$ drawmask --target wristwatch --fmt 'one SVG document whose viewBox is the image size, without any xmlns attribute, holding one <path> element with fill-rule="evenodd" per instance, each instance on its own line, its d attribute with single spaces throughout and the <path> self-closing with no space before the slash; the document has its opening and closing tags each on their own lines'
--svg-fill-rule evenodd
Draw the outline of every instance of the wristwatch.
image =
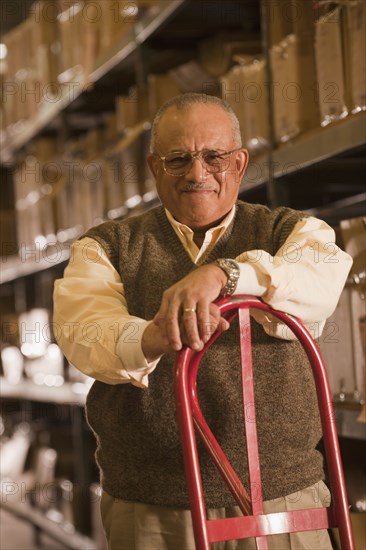
<svg viewBox="0 0 366 550">
<path fill-rule="evenodd" d="M 227 283 L 222 289 L 219 295 L 223 297 L 231 295 L 235 292 L 240 273 L 240 270 L 237 262 L 231 259 L 221 258 L 214 261 L 213 263 L 217 265 L 225 272 L 228 277 Z"/>
</svg>

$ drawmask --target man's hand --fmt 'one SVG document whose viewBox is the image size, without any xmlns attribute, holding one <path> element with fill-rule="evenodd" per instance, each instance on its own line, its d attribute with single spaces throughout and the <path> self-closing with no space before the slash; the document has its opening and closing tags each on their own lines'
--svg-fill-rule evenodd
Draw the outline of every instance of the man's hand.
<svg viewBox="0 0 366 550">
<path fill-rule="evenodd" d="M 154 319 L 155 325 L 159 328 L 162 341 L 166 343 L 169 349 L 173 351 L 179 351 L 184 343 L 195 350 L 200 350 L 216 329 L 225 330 L 229 327 L 229 323 L 221 317 L 219 309 L 212 302 L 219 297 L 220 291 L 226 285 L 227 277 L 220 267 L 214 264 L 209 264 L 196 269 L 164 292 L 160 308 Z"/>
<path fill-rule="evenodd" d="M 145 328 L 142 338 L 142 350 L 148 362 L 156 360 L 163 354 L 175 352 L 178 351 L 171 347 L 166 336 L 163 336 L 162 329 L 162 323 L 158 324 L 155 320 Z M 218 329 L 222 331 L 227 330 L 230 326 L 228 322 L 225 318 L 221 317 L 219 309 L 215 304 L 211 303 L 209 306 L 210 314 L 210 321 L 208 325 L 204 327 L 204 342 L 208 341 L 212 334 Z M 184 323 L 180 322 L 180 334 L 182 343 L 191 347 L 185 331 Z M 202 342 L 201 347 L 204 346 Z"/>
</svg>

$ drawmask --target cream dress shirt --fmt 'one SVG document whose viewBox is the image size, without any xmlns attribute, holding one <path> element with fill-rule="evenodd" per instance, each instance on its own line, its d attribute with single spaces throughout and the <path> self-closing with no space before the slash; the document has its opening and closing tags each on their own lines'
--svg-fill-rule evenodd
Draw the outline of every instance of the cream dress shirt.
<svg viewBox="0 0 366 550">
<path fill-rule="evenodd" d="M 102 247 L 94 239 L 84 238 L 72 244 L 70 260 L 63 277 L 55 282 L 54 295 L 54 330 L 56 339 L 71 364 L 87 375 L 108 384 L 130 383 L 141 388 L 148 387 L 148 377 L 155 369 L 159 361 L 147 362 L 142 352 L 141 341 L 144 329 L 150 321 L 129 314 L 124 293 L 123 282 Z M 240 276 L 235 294 L 249 294 L 258 296 L 274 308 L 284 311 L 297 317 L 307 326 L 314 338 L 320 335 L 326 320 L 334 310 L 352 264 L 352 258 L 337 246 L 333 229 L 324 222 L 313 217 L 309 217 L 299 221 L 280 250 L 273 256 L 262 250 L 254 250 L 241 254 L 236 258 L 240 268 Z M 219 225 L 207 231 L 203 245 L 200 249 L 194 243 L 192 230 L 183 224 L 179 223 L 166 211 L 168 218 L 180 240 L 194 262 L 198 264 L 218 241 L 232 220 L 235 212 L 235 207 Z M 252 313 L 268 334 L 277 338 L 292 339 L 293 335 L 288 328 L 269 315 L 257 311 Z"/>
</svg>

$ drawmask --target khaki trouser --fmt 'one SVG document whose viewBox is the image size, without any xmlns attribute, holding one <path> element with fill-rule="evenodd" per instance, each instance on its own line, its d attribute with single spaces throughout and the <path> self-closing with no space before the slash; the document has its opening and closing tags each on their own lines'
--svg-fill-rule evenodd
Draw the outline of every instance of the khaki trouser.
<svg viewBox="0 0 366 550">
<path fill-rule="evenodd" d="M 195 550 L 195 546 L 190 511 L 137 503 L 133 503 L 115 499 L 107 493 L 103 493 L 101 504 L 102 519 L 108 542 L 108 550 Z M 284 497 L 264 502 L 264 512 L 268 513 L 316 507 L 330 506 L 330 494 L 324 483 L 321 481 L 316 484 L 303 490 Z M 331 550 L 332 546 L 326 530 L 320 530 L 271 536 L 267 538 L 270 550 Z M 213 543 L 213 550 L 255 550 L 256 546 L 253 539 Z M 242 512 L 236 507 L 227 509 L 208 510 L 207 514 L 209 519 L 240 516 Z"/>
</svg>

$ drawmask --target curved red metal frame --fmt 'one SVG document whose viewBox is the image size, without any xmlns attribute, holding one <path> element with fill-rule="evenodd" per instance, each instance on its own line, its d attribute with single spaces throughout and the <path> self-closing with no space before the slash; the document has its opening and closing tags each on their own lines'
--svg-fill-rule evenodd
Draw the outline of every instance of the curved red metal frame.
<svg viewBox="0 0 366 550">
<path fill-rule="evenodd" d="M 315 509 L 277 514 L 263 514 L 261 498 L 256 499 L 257 503 L 252 508 L 250 499 L 208 426 L 201 412 L 196 391 L 196 380 L 199 366 L 203 355 L 207 350 L 219 337 L 221 333 L 217 330 L 199 353 L 186 347 L 177 354 L 175 366 L 175 392 L 178 420 L 181 436 L 186 476 L 196 543 L 198 550 L 209 550 L 210 542 L 255 536 L 258 550 L 267 549 L 266 535 L 270 534 L 338 526 L 342 550 L 354 550 L 354 543 L 333 408 L 332 397 L 324 364 L 319 349 L 310 334 L 300 321 L 288 314 L 273 309 L 258 298 L 244 295 L 239 295 L 221 299 L 216 302 L 222 314 L 230 323 L 238 314 L 241 332 L 242 368 L 244 361 L 251 360 L 251 346 L 243 346 L 243 327 L 249 326 L 249 309 L 254 308 L 270 313 L 290 328 L 305 350 L 313 372 L 316 388 L 332 497 L 332 507 L 325 509 Z M 196 443 L 195 428 L 245 516 L 250 517 L 234 518 L 223 520 L 207 520 Z M 275 521 L 277 528 L 272 528 Z"/>
</svg>

